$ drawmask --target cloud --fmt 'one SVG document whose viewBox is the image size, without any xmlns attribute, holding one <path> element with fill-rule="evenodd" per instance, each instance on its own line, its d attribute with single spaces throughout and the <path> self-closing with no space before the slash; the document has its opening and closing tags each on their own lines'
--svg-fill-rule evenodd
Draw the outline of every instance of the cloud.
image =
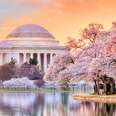
<svg viewBox="0 0 116 116">
<path fill-rule="evenodd" d="M 34 5 L 39 4 L 37 3 L 41 1 L 39 0 L 17 0 L 18 5 L 19 4 L 23 4 Z"/>
<path fill-rule="evenodd" d="M 47 4 L 50 0 L 17 0 L 17 3 L 20 5 L 24 5 L 35 6 L 39 6 Z"/>
</svg>

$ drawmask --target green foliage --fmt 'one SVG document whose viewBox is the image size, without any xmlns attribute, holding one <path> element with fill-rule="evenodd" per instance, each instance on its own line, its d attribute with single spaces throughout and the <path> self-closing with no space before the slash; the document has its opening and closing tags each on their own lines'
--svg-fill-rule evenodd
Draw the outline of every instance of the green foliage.
<svg viewBox="0 0 116 116">
<path fill-rule="evenodd" d="M 37 58 L 32 58 L 34 59 L 30 58 L 29 63 L 29 64 L 33 65 L 37 65 L 38 63 Z"/>
<path fill-rule="evenodd" d="M 16 59 L 15 59 L 12 57 L 10 62 L 8 63 L 11 64 L 16 64 Z"/>
</svg>

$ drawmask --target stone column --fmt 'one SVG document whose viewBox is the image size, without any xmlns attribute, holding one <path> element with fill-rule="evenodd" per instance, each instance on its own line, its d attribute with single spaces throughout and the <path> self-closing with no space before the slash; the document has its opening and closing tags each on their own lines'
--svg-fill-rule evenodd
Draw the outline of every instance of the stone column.
<svg viewBox="0 0 116 116">
<path fill-rule="evenodd" d="M 23 62 L 24 64 L 26 61 L 26 53 L 23 53 L 24 58 L 22 59 L 24 59 Z"/>
<path fill-rule="evenodd" d="M 33 53 L 30 53 L 30 58 L 33 58 Z"/>
<path fill-rule="evenodd" d="M 38 52 L 37 57 L 39 68 L 41 71 L 41 54 L 39 53 Z"/>
<path fill-rule="evenodd" d="M 46 72 L 47 68 L 47 55 L 48 54 L 44 53 L 44 72 Z"/>
<path fill-rule="evenodd" d="M 3 64 L 7 63 L 7 53 L 3 53 Z"/>
<path fill-rule="evenodd" d="M 20 64 L 20 56 L 18 52 L 17 54 L 17 58 L 16 61 L 17 59 L 17 64 Z"/>
<path fill-rule="evenodd" d="M 5 59 L 5 63 L 8 63 L 9 61 L 9 56 L 8 58 L 9 54 L 10 53 L 6 53 Z"/>
<path fill-rule="evenodd" d="M 50 64 L 52 62 L 53 58 L 53 54 L 51 52 L 50 54 Z"/>
<path fill-rule="evenodd" d="M 19 64 L 22 65 L 24 61 L 24 57 L 23 53 L 19 53 Z"/>
<path fill-rule="evenodd" d="M 5 59 L 6 63 L 9 63 L 11 61 L 10 57 L 10 53 L 6 53 L 6 58 Z"/>
</svg>

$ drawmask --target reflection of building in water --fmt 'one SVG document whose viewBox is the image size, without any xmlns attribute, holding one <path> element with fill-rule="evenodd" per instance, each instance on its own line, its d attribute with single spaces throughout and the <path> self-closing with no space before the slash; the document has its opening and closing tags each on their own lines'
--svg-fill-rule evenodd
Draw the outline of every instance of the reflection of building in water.
<svg viewBox="0 0 116 116">
<path fill-rule="evenodd" d="M 0 65 L 10 61 L 12 57 L 13 58 L 17 60 L 17 64 L 19 64 L 19 65 L 25 62 L 28 62 L 30 58 L 36 58 L 38 60 L 40 68 L 45 72 L 49 64 L 52 60 L 52 58 L 55 54 L 64 53 L 65 50 L 64 47 L 59 45 L 59 41 L 57 41 L 53 35 L 44 28 L 40 26 L 33 24 L 27 24 L 22 26 L 21 26 L 17 28 L 8 35 L 6 39 L 2 42 L 0 44 Z"/>
<path fill-rule="evenodd" d="M 56 93 L 50 93 L 45 96 L 45 101 L 44 112 L 44 116 L 60 116 L 58 115 L 62 116 L 61 115 L 58 109 L 60 103 L 61 104 L 60 100 L 61 100 L 60 96 L 61 98 L 60 94 Z M 58 112 L 59 112 L 59 113 L 58 114 Z"/>
<path fill-rule="evenodd" d="M 44 98 L 43 94 L 39 94 L 27 93 L 4 93 L 2 94 L 1 92 L 0 97 L 0 116 L 4 115 L 7 116 L 38 116 L 38 112 L 40 115 L 41 116 L 43 115 L 44 100 Z"/>
<path fill-rule="evenodd" d="M 116 114 L 116 105 L 114 104 L 106 104 L 90 102 L 84 102 L 73 100 L 72 96 L 67 93 L 37 93 L 39 94 L 31 93 L 0 93 L 0 116 L 115 116 Z"/>
<path fill-rule="evenodd" d="M 79 107 L 72 107 L 73 105 L 78 106 L 79 106 L 79 103 L 77 101 L 73 100 L 71 95 L 68 94 L 70 93 L 55 93 L 53 94 L 49 94 L 49 95 L 45 97 L 45 104 L 44 113 L 45 115 L 43 116 L 77 116 L 77 111 Z"/>
</svg>

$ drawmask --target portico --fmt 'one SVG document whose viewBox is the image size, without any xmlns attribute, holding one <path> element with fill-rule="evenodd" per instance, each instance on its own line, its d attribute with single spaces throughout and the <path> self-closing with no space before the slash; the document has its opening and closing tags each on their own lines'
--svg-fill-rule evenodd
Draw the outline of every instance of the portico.
<svg viewBox="0 0 116 116">
<path fill-rule="evenodd" d="M 11 58 L 14 58 L 16 61 L 18 66 L 26 62 L 29 62 L 29 59 L 32 58 L 37 58 L 38 64 L 40 69 L 45 72 L 47 69 L 54 56 L 55 55 L 64 53 L 66 51 L 64 47 L 60 45 L 59 46 L 59 41 L 56 40 L 55 37 L 44 28 L 38 25 L 32 24 L 28 24 L 20 26 L 12 31 L 4 40 L 5 41 L 0 42 L 0 65 L 2 65 L 6 63 L 10 62 Z"/>
<path fill-rule="evenodd" d="M 0 53 L 0 65 L 10 62 L 11 58 L 14 58 L 16 60 L 16 64 L 19 65 L 21 65 L 27 62 L 28 64 L 31 57 L 32 58 L 36 57 L 38 62 L 39 68 L 44 71 L 46 71 L 48 67 L 54 56 L 54 54 L 57 54 L 54 52 L 48 52 L 50 51 L 46 52 L 36 52 L 32 51 L 34 52 L 18 52 L 14 53 L 8 52 Z"/>
</svg>

